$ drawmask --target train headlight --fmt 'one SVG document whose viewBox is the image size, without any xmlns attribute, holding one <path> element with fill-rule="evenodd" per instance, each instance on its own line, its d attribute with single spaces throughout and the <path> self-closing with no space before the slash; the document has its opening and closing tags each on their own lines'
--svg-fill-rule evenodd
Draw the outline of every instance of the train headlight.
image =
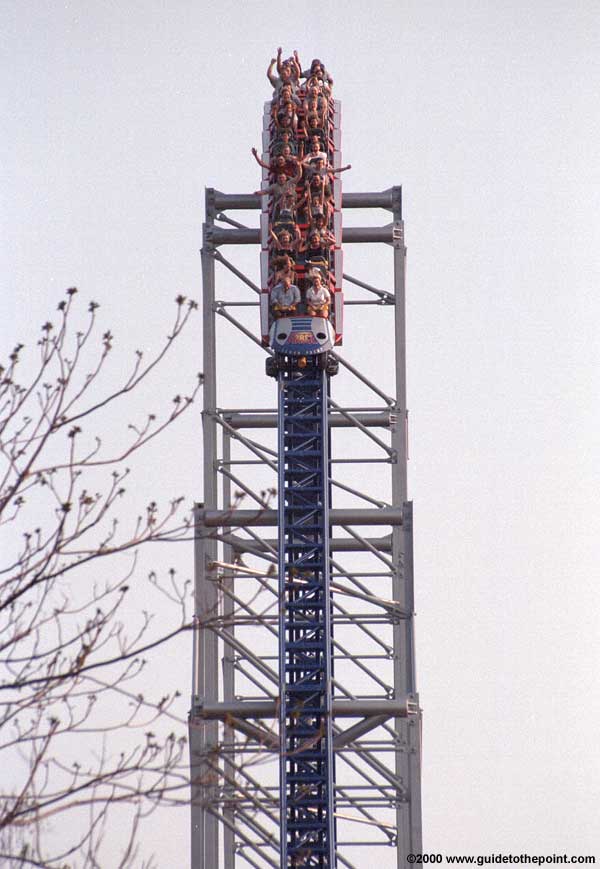
<svg viewBox="0 0 600 869">
<path fill-rule="evenodd" d="M 315 328 L 313 332 L 316 342 L 321 346 L 325 345 L 327 342 L 331 343 L 331 337 L 328 333 L 328 331 L 319 324 L 319 327 Z"/>
</svg>

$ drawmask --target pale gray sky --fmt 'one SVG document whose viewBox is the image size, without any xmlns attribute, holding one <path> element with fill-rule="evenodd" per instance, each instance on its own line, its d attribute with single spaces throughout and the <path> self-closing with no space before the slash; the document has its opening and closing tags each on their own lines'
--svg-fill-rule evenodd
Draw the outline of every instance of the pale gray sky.
<svg viewBox="0 0 600 869">
<path fill-rule="evenodd" d="M 95 298 L 123 348 L 156 345 L 178 292 L 199 298 L 203 187 L 242 192 L 256 189 L 260 176 L 249 150 L 260 141 L 262 103 L 270 94 L 264 71 L 277 46 L 299 50 L 303 62 L 321 56 L 335 77 L 335 95 L 342 103 L 345 190 L 366 190 L 403 184 L 408 258 L 408 381 L 410 416 L 409 492 L 415 504 L 418 681 L 425 713 L 423 790 L 425 847 L 428 852 L 483 854 L 493 852 L 600 854 L 598 834 L 600 696 L 597 673 L 600 661 L 598 540 L 600 536 L 599 413 L 600 233 L 598 215 L 600 180 L 600 13 L 595 2 L 357 2 L 296 6 L 266 2 L 0 2 L 3 35 L 2 236 L 2 345 L 32 338 L 66 287 L 76 284 L 87 298 Z M 196 496 L 201 482 L 198 418 L 181 425 L 176 448 L 153 457 L 152 483 L 166 493 Z M 162 867 L 188 865 L 187 812 L 154 821 L 147 837 Z M 161 388 L 170 396 L 201 367 L 199 321 Z M 345 342 L 378 366 L 373 347 L 357 327 Z M 247 388 L 242 359 L 230 358 L 230 395 Z M 159 674 L 189 692 L 180 661 L 175 669 L 163 664 Z M 272 384 L 256 378 L 256 405 L 268 403 Z M 243 251 L 239 262 L 258 277 L 258 253 Z M 384 267 L 355 255 L 358 270 L 380 276 Z M 191 552 L 179 556 L 183 571 L 191 571 Z"/>
</svg>

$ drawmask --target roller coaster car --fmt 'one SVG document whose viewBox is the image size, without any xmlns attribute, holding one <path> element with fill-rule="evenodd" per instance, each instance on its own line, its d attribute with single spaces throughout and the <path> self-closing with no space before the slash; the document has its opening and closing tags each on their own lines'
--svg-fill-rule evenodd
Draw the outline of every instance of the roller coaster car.
<svg viewBox="0 0 600 869">
<path fill-rule="evenodd" d="M 338 363 L 330 354 L 335 340 L 335 334 L 332 326 L 328 320 L 320 317 L 298 316 L 287 318 L 281 318 L 273 322 L 269 335 L 269 344 L 276 354 L 266 359 L 266 372 L 268 376 L 277 376 L 279 371 L 289 369 L 301 369 L 307 366 L 309 359 L 314 359 L 319 368 L 333 375 L 337 373 Z"/>
</svg>

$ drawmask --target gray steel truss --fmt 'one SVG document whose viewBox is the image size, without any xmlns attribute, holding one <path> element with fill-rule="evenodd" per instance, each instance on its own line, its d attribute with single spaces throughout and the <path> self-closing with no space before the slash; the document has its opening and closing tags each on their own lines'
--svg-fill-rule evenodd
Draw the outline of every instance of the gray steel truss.
<svg viewBox="0 0 600 869">
<path fill-rule="evenodd" d="M 257 285 L 221 251 L 230 245 L 259 244 L 259 231 L 232 218 L 229 211 L 260 209 L 260 197 L 250 194 L 225 194 L 208 188 L 202 250 L 203 298 L 203 501 L 196 506 L 195 565 L 195 617 L 192 703 L 189 720 L 191 775 L 192 869 L 279 868 L 278 620 L 277 459 L 275 380 L 271 408 L 219 406 L 218 320 L 228 325 L 227 347 L 255 353 L 259 340 Z M 343 209 L 386 209 L 393 219 L 383 226 L 343 227 L 343 244 L 388 244 L 393 254 L 393 289 L 381 289 L 345 273 L 346 305 L 371 305 L 381 320 L 392 320 L 394 351 L 385 357 L 395 376 L 393 389 L 385 390 L 339 351 L 340 373 L 333 379 L 329 415 L 332 436 L 331 587 L 333 594 L 333 728 L 336 757 L 336 805 L 339 867 L 360 869 L 377 861 L 380 869 L 405 868 L 407 854 L 422 852 L 420 779 L 421 717 L 415 679 L 412 505 L 407 499 L 407 433 L 405 315 L 405 251 L 400 186 L 379 193 L 344 193 Z M 217 271 L 247 292 L 243 300 L 216 297 Z M 361 399 L 359 404 L 335 401 L 338 381 Z M 239 315 L 247 307 L 254 308 L 256 322 L 250 327 Z M 336 452 L 336 437 L 344 437 L 342 448 Z"/>
</svg>

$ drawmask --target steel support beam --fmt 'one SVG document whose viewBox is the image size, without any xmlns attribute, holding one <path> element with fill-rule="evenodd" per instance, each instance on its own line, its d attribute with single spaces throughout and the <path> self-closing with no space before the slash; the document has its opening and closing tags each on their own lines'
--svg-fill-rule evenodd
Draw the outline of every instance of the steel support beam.
<svg viewBox="0 0 600 869">
<path fill-rule="evenodd" d="M 219 527 L 278 526 L 278 511 L 269 509 L 261 510 L 240 509 L 222 510 L 213 511 L 204 509 L 200 513 L 200 520 L 206 527 Z M 355 508 L 351 509 L 333 509 L 329 511 L 330 525 L 357 525 L 361 526 L 382 525 L 402 525 L 403 512 L 401 508 L 384 508 L 372 509 Z"/>
<path fill-rule="evenodd" d="M 384 428 L 389 429 L 394 420 L 389 410 L 380 411 L 352 413 L 351 418 L 333 410 L 330 414 L 330 428 L 349 428 L 356 427 L 356 421 L 366 428 Z M 235 429 L 248 428 L 258 429 L 269 428 L 277 428 L 277 416 L 275 412 L 257 413 L 239 413 L 222 413 L 223 417 L 230 426 Z"/>
<path fill-rule="evenodd" d="M 360 721 L 356 724 L 338 734 L 334 740 L 334 749 L 339 750 L 374 729 L 385 723 L 388 719 L 388 715 L 382 714 L 382 715 L 365 718 Z"/>
<path fill-rule="evenodd" d="M 378 699 L 359 699 L 355 700 L 333 699 L 332 710 L 334 718 L 359 718 L 368 717 L 405 718 L 416 713 L 417 709 L 413 695 L 392 700 Z M 211 703 L 199 703 L 192 711 L 192 718 L 210 720 L 225 720 L 229 718 L 250 719 L 276 719 L 279 713 L 277 701 L 241 700 L 232 702 Z"/>
<path fill-rule="evenodd" d="M 358 193 L 344 192 L 342 196 L 342 206 L 349 209 L 362 208 L 381 208 L 401 213 L 402 201 L 402 188 L 398 185 L 381 192 L 362 192 Z M 213 206 L 217 211 L 234 210 L 259 210 L 261 206 L 261 195 L 251 194 L 228 194 L 209 188 L 207 192 Z"/>
<path fill-rule="evenodd" d="M 364 538 L 364 542 L 353 538 L 332 538 L 330 544 L 330 550 L 340 552 L 366 552 L 375 549 L 381 552 L 390 552 L 392 548 L 391 537 L 389 535 L 379 538 Z M 275 550 L 276 552 L 278 542 L 277 538 L 267 538 L 263 540 L 252 540 L 232 534 L 220 536 L 224 542 L 228 542 L 238 552 L 254 553 L 259 554 Z"/>
<path fill-rule="evenodd" d="M 344 227 L 342 231 L 342 243 L 383 243 L 392 244 L 394 240 L 394 224 L 389 224 L 384 226 L 374 227 Z M 260 244 L 260 228 L 240 229 L 227 229 L 216 226 L 212 226 L 208 231 L 207 237 L 212 245 L 241 245 Z"/>
</svg>

